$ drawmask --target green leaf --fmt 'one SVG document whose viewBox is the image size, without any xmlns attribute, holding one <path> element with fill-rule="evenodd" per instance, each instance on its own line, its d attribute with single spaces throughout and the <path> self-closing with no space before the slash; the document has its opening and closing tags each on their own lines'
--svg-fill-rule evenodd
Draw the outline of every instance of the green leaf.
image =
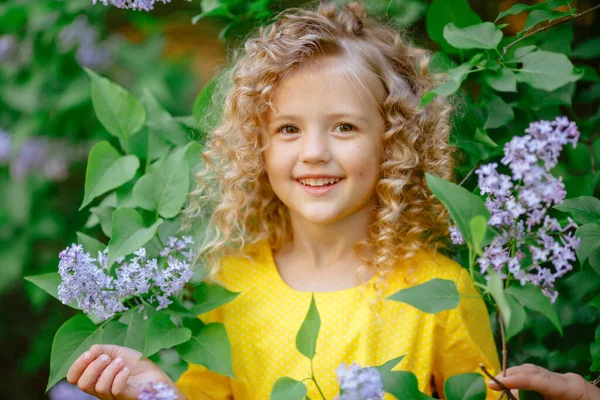
<svg viewBox="0 0 600 400">
<path fill-rule="evenodd" d="M 98 253 L 104 251 L 107 246 L 95 239 L 81 232 L 76 232 L 78 244 L 82 245 L 85 252 L 89 252 L 92 257 L 96 257 Z"/>
<path fill-rule="evenodd" d="M 507 341 L 522 331 L 524 327 L 527 317 L 524 309 L 518 302 L 515 297 L 507 293 L 505 297 L 511 311 L 511 315 L 510 320 L 505 326 L 505 332 Z"/>
<path fill-rule="evenodd" d="M 311 297 L 311 302 L 306 316 L 296 336 L 296 347 L 298 351 L 310 359 L 314 357 L 316 350 L 316 346 L 321 323 L 319 314 L 315 302 L 314 293 Z"/>
<path fill-rule="evenodd" d="M 422 284 L 398 291 L 387 298 L 389 300 L 407 303 L 415 307 L 424 312 L 433 314 L 454 308 L 458 306 L 460 302 L 460 296 L 453 281 L 449 280 L 434 278 Z"/>
<path fill-rule="evenodd" d="M 503 283 L 502 279 L 492 270 L 488 270 L 488 275 L 490 278 L 486 286 L 487 290 L 491 295 L 496 303 L 496 305 L 498 308 L 506 326 L 510 325 L 512 310 L 504 292 Z"/>
<path fill-rule="evenodd" d="M 480 198 L 467 190 L 453 183 L 426 173 L 427 184 L 433 193 L 444 205 L 448 210 L 466 242 L 472 245 L 473 239 L 469 223 L 475 216 L 480 215 L 485 217 L 487 221 L 491 215 L 485 204 Z"/>
<path fill-rule="evenodd" d="M 384 391 L 391 394 L 398 399 L 407 400 L 429 400 L 433 398 L 419 391 L 418 386 L 418 381 L 416 377 L 412 372 L 406 371 L 393 371 L 382 377 Z"/>
<path fill-rule="evenodd" d="M 149 90 L 145 89 L 142 99 L 142 103 L 146 110 L 148 117 L 146 124 L 148 127 L 151 135 L 156 135 L 175 146 L 183 146 L 189 142 L 188 134 L 179 122 L 175 121 L 171 114 L 164 109 L 156 98 Z"/>
<path fill-rule="evenodd" d="M 508 15 L 516 15 L 522 12 L 527 11 L 539 9 L 546 9 L 546 3 L 538 3 L 532 6 L 529 6 L 525 4 L 516 4 L 504 11 L 500 12 L 494 22 L 496 22 L 500 19 Z"/>
<path fill-rule="evenodd" d="M 190 146 L 185 146 L 175 150 L 171 155 L 164 159 L 158 161 L 150 167 L 149 173 L 141 177 L 136 183 L 133 189 L 133 200 L 135 204 L 144 209 L 151 211 L 157 211 L 160 216 L 164 218 L 173 218 L 179 213 L 185 202 L 189 189 L 190 171 L 185 155 Z"/>
<path fill-rule="evenodd" d="M 567 57 L 563 54 L 548 52 L 542 50 L 538 50 L 522 57 L 523 66 L 517 75 L 517 80 L 528 84 L 536 88 L 551 91 L 565 85 L 570 82 L 577 81 L 583 74 L 575 74 L 573 65 Z"/>
<path fill-rule="evenodd" d="M 588 262 L 589 260 L 590 265 L 595 272 L 600 275 L 600 248 L 596 248 L 588 257 Z"/>
<path fill-rule="evenodd" d="M 589 305 L 598 309 L 600 309 L 600 294 L 599 294 L 591 300 L 588 304 Z"/>
<path fill-rule="evenodd" d="M 482 244 L 484 240 L 487 230 L 487 219 L 481 215 L 477 215 L 470 220 L 470 229 L 472 234 L 473 244 L 474 250 L 477 255 L 482 255 Z"/>
<path fill-rule="evenodd" d="M 449 75 L 450 79 L 433 89 L 425 93 L 420 99 L 418 108 L 421 109 L 430 103 L 437 95 L 444 96 L 448 96 L 456 92 L 460 87 L 462 82 L 466 79 L 467 75 L 474 65 L 480 61 L 484 53 L 478 53 L 467 62 L 456 67 L 448 70 L 447 73 Z"/>
<path fill-rule="evenodd" d="M 458 27 L 464 27 L 480 23 L 482 22 L 481 18 L 471 9 L 467 0 L 433 0 L 428 8 L 426 18 L 426 29 L 431 39 L 438 43 L 444 52 L 451 54 L 455 54 L 459 51 L 451 46 L 444 37 L 443 32 L 444 28 L 448 23 L 452 22 Z"/>
<path fill-rule="evenodd" d="M 525 24 L 524 31 L 528 31 L 536 26 L 541 23 L 550 19 L 552 15 L 550 11 L 544 10 L 532 10 L 529 14 Z"/>
<path fill-rule="evenodd" d="M 203 282 L 195 287 L 195 300 L 196 304 L 190 309 L 193 313 L 198 315 L 203 314 L 232 301 L 241 293 L 237 292 L 232 292 L 220 285 Z"/>
<path fill-rule="evenodd" d="M 270 395 L 270 400 L 304 400 L 307 394 L 307 390 L 305 385 L 301 382 L 293 379 L 289 377 L 282 377 L 277 380 L 274 385 Z"/>
<path fill-rule="evenodd" d="M 164 313 L 158 313 L 151 318 L 147 326 L 146 331 L 145 347 L 143 353 L 143 358 L 149 357 L 160 350 L 174 347 L 191 339 L 191 330 L 187 328 L 177 328 L 171 320 L 168 314 Z"/>
<path fill-rule="evenodd" d="M 519 284 L 515 284 L 506 289 L 506 292 L 514 297 L 519 302 L 526 307 L 532 310 L 537 311 L 545 315 L 553 324 L 562 336 L 563 333 L 561 324 L 556 311 L 549 299 L 542 293 L 541 289 L 530 284 L 523 286 Z"/>
<path fill-rule="evenodd" d="M 517 92 L 517 81 L 515 73 L 511 70 L 505 67 L 496 72 L 492 71 L 486 71 L 484 78 L 486 83 L 495 90 L 501 92 Z"/>
<path fill-rule="evenodd" d="M 578 224 L 585 224 L 594 222 L 600 218 L 600 199 L 590 196 L 582 196 L 574 198 L 565 199 L 562 204 L 555 205 L 553 208 L 563 212 L 569 213 Z"/>
<path fill-rule="evenodd" d="M 92 101 L 95 112 L 99 120 L 109 133 L 121 139 L 128 144 L 129 137 L 137 132 L 142 126 L 146 118 L 146 114 L 143 107 L 137 99 L 125 89 L 109 80 L 98 75 L 88 68 L 84 68 L 92 80 Z"/>
<path fill-rule="evenodd" d="M 487 132 L 479 127 L 477 127 L 473 136 L 473 139 L 477 142 L 484 144 L 489 147 L 493 148 L 498 146 L 498 144 L 493 141 L 489 136 Z"/>
<path fill-rule="evenodd" d="M 84 198 L 79 210 L 83 209 L 86 206 L 95 198 L 103 194 L 124 184 L 133 178 L 139 166 L 139 160 L 134 155 L 122 156 L 106 141 L 100 141 L 94 145 L 90 152 L 87 165 L 84 192 Z"/>
<path fill-rule="evenodd" d="M 447 400 L 485 400 L 486 396 L 486 385 L 483 376 L 478 373 L 464 373 L 462 374 L 452 376 L 447 379 L 444 385 L 444 393 Z"/>
<path fill-rule="evenodd" d="M 492 22 L 486 22 L 461 28 L 460 28 L 451 22 L 444 27 L 443 34 L 448 43 L 454 47 L 460 49 L 495 49 L 501 41 L 503 34 Z"/>
<path fill-rule="evenodd" d="M 522 46 L 517 48 L 509 59 L 509 60 L 514 61 L 521 61 L 524 56 L 531 53 L 537 49 L 538 49 L 538 47 L 534 45 L 529 45 L 527 46 Z"/>
<path fill-rule="evenodd" d="M 545 400 L 544 396 L 543 396 L 537 392 L 519 389 L 518 394 L 519 392 L 519 400 Z"/>
<path fill-rule="evenodd" d="M 600 226 L 595 223 L 589 223 L 579 227 L 576 231 L 575 236 L 581 239 L 580 245 L 576 250 L 577 256 L 581 263 L 583 264 L 590 254 L 595 251 L 600 247 Z"/>
<path fill-rule="evenodd" d="M 213 2 L 209 3 L 204 0 L 202 3 L 202 13 L 198 14 L 192 18 L 192 24 L 196 25 L 198 21 L 204 18 L 211 17 L 216 17 L 229 18 L 234 17 L 227 9 L 224 5 L 219 5 L 218 1 L 213 3 Z M 211 7 L 205 7 L 205 4 L 211 4 Z"/>
<path fill-rule="evenodd" d="M 394 367 L 405 358 L 405 354 L 400 356 L 393 359 L 389 360 L 383 364 L 375 367 L 379 372 L 382 375 L 388 372 L 391 372 Z"/>
<path fill-rule="evenodd" d="M 126 312 L 120 319 L 121 322 L 126 323 L 127 327 L 126 335 L 123 346 L 134 349 L 142 353 L 144 352 L 146 336 L 146 329 L 149 321 L 147 318 L 148 310 L 154 311 L 154 309 L 149 307 L 145 312 L 141 312 L 137 307 Z"/>
<path fill-rule="evenodd" d="M 232 369 L 231 346 L 224 324 L 218 323 L 203 324 L 198 318 L 184 318 L 183 325 L 192 331 L 192 336 L 190 340 L 177 346 L 176 348 L 178 353 L 186 362 L 201 365 L 216 373 L 236 379 Z"/>
<path fill-rule="evenodd" d="M 124 346 L 125 339 L 127 335 L 127 326 L 124 324 L 116 320 L 114 320 L 107 323 L 104 327 L 102 333 L 103 341 L 107 341 L 108 343 L 117 345 Z"/>
<path fill-rule="evenodd" d="M 600 37 L 596 37 L 585 40 L 573 51 L 572 55 L 574 58 L 587 59 L 592 59 L 596 58 L 600 56 Z"/>
<path fill-rule="evenodd" d="M 151 240 L 154 236 L 158 227 L 162 224 L 163 220 L 159 218 L 151 227 L 144 227 L 141 215 L 133 209 L 129 208 L 118 208 L 113 213 L 113 217 L 111 231 L 111 238 L 108 247 L 108 252 L 107 269 L 111 266 L 117 258 L 125 256 L 130 254 L 137 250 Z"/>
<path fill-rule="evenodd" d="M 196 122 L 206 117 L 206 115 L 211 109 L 213 101 L 213 95 L 218 83 L 218 76 L 215 77 L 205 84 L 196 98 L 193 105 L 193 116 Z"/>
<path fill-rule="evenodd" d="M 504 126 L 514 119 L 514 113 L 512 107 L 506 103 L 504 101 L 501 97 L 497 96 L 491 96 L 486 106 L 487 112 L 487 119 L 484 126 L 485 129 L 492 129 L 502 127 Z"/>
<path fill-rule="evenodd" d="M 106 325 L 98 327 L 84 314 L 77 314 L 66 322 L 59 328 L 54 337 L 51 354 L 49 379 L 46 390 L 47 391 L 59 381 L 64 378 L 74 361 L 94 344 L 110 344 L 123 345 L 122 341 L 124 337 L 125 326 L 117 321 L 111 321 Z"/>
<path fill-rule="evenodd" d="M 31 276 L 25 276 L 24 279 L 32 283 L 49 294 L 56 299 L 60 301 L 58 294 L 58 287 L 62 281 L 59 272 L 51 272 L 43 274 Z M 81 309 L 77 305 L 77 301 L 73 301 L 73 302 L 67 305 L 72 308 L 79 310 Z"/>
</svg>

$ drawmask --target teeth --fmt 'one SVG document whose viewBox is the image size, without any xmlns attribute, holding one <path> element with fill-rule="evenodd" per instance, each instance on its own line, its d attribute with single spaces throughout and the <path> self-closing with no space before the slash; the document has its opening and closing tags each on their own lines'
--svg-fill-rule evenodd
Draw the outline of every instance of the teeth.
<svg viewBox="0 0 600 400">
<path fill-rule="evenodd" d="M 340 178 L 320 178 L 316 179 L 308 178 L 306 179 L 299 179 L 299 180 L 303 185 L 308 186 L 322 186 L 330 184 L 334 184 L 340 181 L 342 179 Z"/>
</svg>

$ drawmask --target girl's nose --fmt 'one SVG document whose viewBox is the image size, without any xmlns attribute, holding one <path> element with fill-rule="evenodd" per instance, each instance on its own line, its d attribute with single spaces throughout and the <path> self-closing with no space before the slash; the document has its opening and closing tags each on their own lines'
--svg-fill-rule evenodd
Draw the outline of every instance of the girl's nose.
<svg viewBox="0 0 600 400">
<path fill-rule="evenodd" d="M 320 163 L 318 162 L 328 163 L 331 159 L 330 145 L 327 133 L 316 132 L 318 133 L 309 133 L 304 135 L 302 139 L 302 149 L 299 157 L 301 162 L 310 163 Z"/>
</svg>

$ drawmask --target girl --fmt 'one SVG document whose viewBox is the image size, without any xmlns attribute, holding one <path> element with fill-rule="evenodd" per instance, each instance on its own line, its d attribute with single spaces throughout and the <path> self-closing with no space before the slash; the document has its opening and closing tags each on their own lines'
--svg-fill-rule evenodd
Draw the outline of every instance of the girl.
<svg viewBox="0 0 600 400">
<path fill-rule="evenodd" d="M 221 123 L 212 131 L 204 156 L 206 169 L 197 175 L 198 185 L 184 214 L 191 220 L 201 220 L 208 204 L 216 205 L 210 212 L 212 230 L 202 233 L 207 239 L 199 252 L 208 268 L 207 278 L 241 294 L 233 301 L 199 317 L 206 323 L 218 321 L 226 325 L 232 348 L 234 380 L 193 364 L 174 384 L 161 370 L 134 350 L 116 346 L 94 346 L 71 366 L 67 379 L 102 399 L 135 399 L 142 385 L 152 379 L 175 386 L 181 399 L 267 399 L 277 378 L 287 376 L 301 381 L 313 373 L 325 397 L 332 400 L 339 389 L 335 373 L 339 364 L 356 362 L 364 366 L 378 365 L 401 355 L 407 355 L 395 369 L 411 371 L 417 376 L 421 392 L 443 396 L 443 385 L 448 376 L 468 372 L 480 372 L 481 362 L 491 371 L 499 372 L 499 364 L 486 309 L 466 270 L 437 251 L 447 234 L 447 214 L 426 186 L 425 171 L 450 180 L 454 164 L 448 140 L 452 107 L 444 98 L 438 98 L 420 112 L 417 107 L 419 97 L 440 81 L 428 68 L 430 52 L 408 43 L 394 30 L 366 17 L 363 5 L 349 2 L 342 10 L 324 1 L 315 12 L 295 8 L 287 11 L 245 43 L 245 51 L 234 65 Z M 463 297 L 458 308 L 433 315 L 385 298 L 394 292 L 435 278 L 452 279 Z M 310 305 L 313 292 L 322 323 L 313 364 L 295 349 L 295 337 Z M 313 381 L 305 381 L 310 399 L 322 398 Z M 499 397 L 490 389 L 488 399 Z"/>
</svg>

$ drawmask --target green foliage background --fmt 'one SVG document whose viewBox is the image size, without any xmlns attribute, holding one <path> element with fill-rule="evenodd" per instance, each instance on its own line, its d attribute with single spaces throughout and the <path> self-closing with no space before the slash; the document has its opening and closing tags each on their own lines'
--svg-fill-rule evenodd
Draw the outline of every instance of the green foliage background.
<svg viewBox="0 0 600 400">
<path fill-rule="evenodd" d="M 45 137 L 92 149 L 86 168 L 85 159 L 72 163 L 67 179 L 56 183 L 45 178 L 42 171 L 34 171 L 19 180 L 11 176 L 9 165 L 0 166 L 0 231 L 2 270 L 0 281 L 3 372 L 1 379 L 7 399 L 45 398 L 53 336 L 60 326 L 76 313 L 21 277 L 57 271 L 57 252 L 82 238 L 78 231 L 123 251 L 127 249 L 110 234 L 133 222 L 164 239 L 178 227 L 178 199 L 165 201 L 144 181 L 161 182 L 163 193 L 185 193 L 190 187 L 174 184 L 183 180 L 164 175 L 166 170 L 187 174 L 192 163 L 185 154 L 190 140 L 201 140 L 205 132 L 194 123 L 195 118 L 202 118 L 206 96 L 200 95 L 192 108 L 201 82 L 206 82 L 211 76 L 199 76 L 192 57 L 166 58 L 164 49 L 170 39 L 165 34 L 168 22 L 196 27 L 193 35 L 215 35 L 225 49 L 238 46 L 251 29 L 270 20 L 275 12 L 303 2 L 229 0 L 159 3 L 151 14 L 91 5 L 91 0 L 73 0 L 49 2 L 10 0 L 0 3 L 0 35 L 13 35 L 19 40 L 19 61 L 0 62 L 0 129 L 11 132 L 15 153 L 31 137 Z M 578 148 L 567 147 L 554 174 L 563 176 L 569 198 L 598 195 L 598 169 L 600 146 L 600 37 L 591 34 L 600 17 L 598 10 L 568 22 L 559 23 L 594 6 L 593 2 L 557 0 L 523 4 L 504 16 L 498 13 L 509 5 L 473 0 L 368 0 L 367 12 L 399 28 L 407 27 L 417 43 L 437 51 L 431 66 L 451 78 L 422 99 L 423 106 L 436 95 L 455 95 L 459 106 L 451 141 L 463 151 L 456 179 L 472 192 L 477 184 L 471 170 L 502 155 L 503 144 L 522 133 L 531 121 L 565 115 L 577 123 L 582 135 Z M 584 239 L 590 255 L 557 285 L 560 295 L 554 307 L 563 328 L 562 337 L 549 318 L 533 311 L 521 319 L 509 343 L 509 364 L 531 362 L 561 372 L 573 371 L 594 380 L 600 370 L 600 259 L 593 228 Z M 97 73 L 78 64 L 76 50 L 60 51 L 59 32 L 82 14 L 105 40 L 128 27 L 138 33 L 136 37 L 120 38 L 115 46 L 115 61 L 109 68 Z M 128 105 L 130 126 L 119 126 L 102 119 L 101 105 L 109 80 L 127 89 L 134 99 L 125 94 L 118 99 Z M 175 379 L 186 367 L 173 349 L 154 352 L 153 358 Z M 110 179 L 90 178 L 92 164 L 109 159 L 119 174 L 109 172 Z M 201 334 L 191 321 L 179 332 L 182 336 Z M 466 265 L 467 253 L 457 251 L 453 256 Z M 549 24 L 556 26 L 532 35 L 526 35 Z M 114 211 L 119 207 L 135 207 L 135 212 Z M 495 328 L 495 312 L 490 308 L 491 318 Z M 597 227 L 597 218 L 588 222 Z M 561 219 L 567 214 L 555 211 Z"/>
</svg>

